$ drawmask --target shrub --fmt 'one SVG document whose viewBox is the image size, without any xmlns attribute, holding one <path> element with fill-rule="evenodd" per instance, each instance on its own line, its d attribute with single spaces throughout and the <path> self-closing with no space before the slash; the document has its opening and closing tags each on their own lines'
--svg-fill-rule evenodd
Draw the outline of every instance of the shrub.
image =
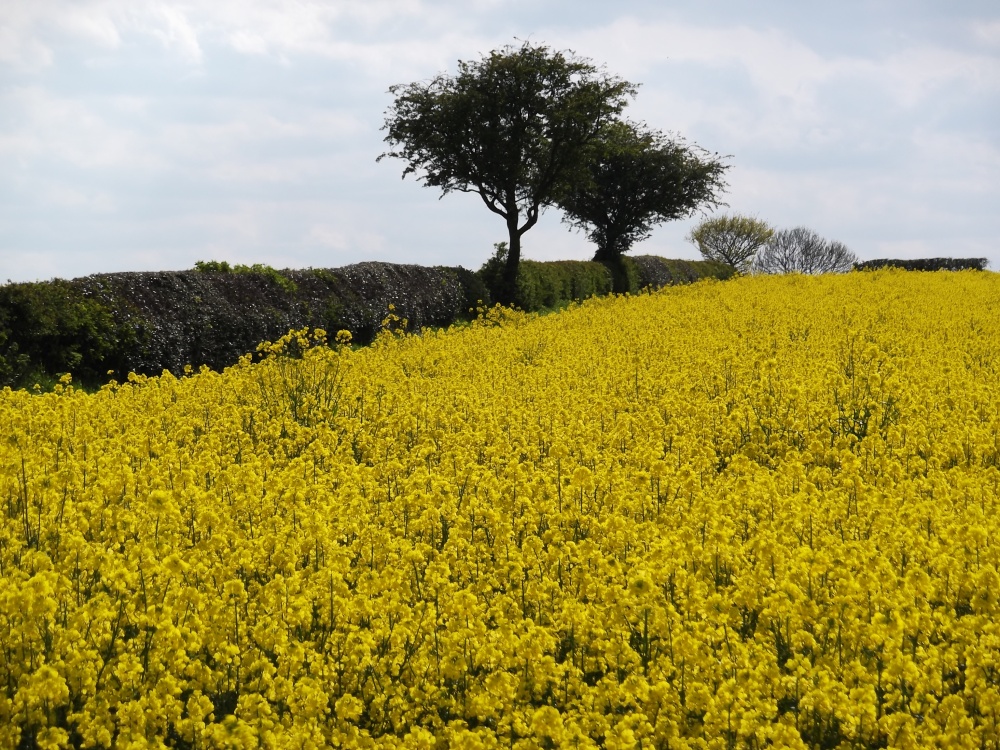
<svg viewBox="0 0 1000 750">
<path fill-rule="evenodd" d="M 620 258 L 615 262 L 601 263 L 594 261 L 522 261 L 518 279 L 516 305 L 526 311 L 533 311 L 560 306 L 595 295 L 609 294 L 617 287 L 633 294 L 647 288 L 657 289 L 666 286 L 693 282 L 705 278 L 728 279 L 737 273 L 731 265 L 717 261 L 695 261 L 672 259 L 646 255 Z M 490 290 L 500 281 L 505 261 L 506 243 L 495 244 L 495 253 L 481 268 L 478 275 Z M 624 278 L 618 286 L 613 282 L 618 273 Z"/>
<path fill-rule="evenodd" d="M 196 261 L 194 270 L 205 273 L 220 273 L 255 274 L 266 277 L 286 291 L 292 293 L 296 291 L 295 282 L 269 265 L 259 263 L 251 265 L 238 264 L 231 266 L 227 261 Z"/>
<path fill-rule="evenodd" d="M 591 296 L 610 293 L 613 288 L 613 279 L 610 271 L 604 264 L 593 261 L 553 261 L 549 262 L 522 260 L 519 267 L 514 305 L 526 311 L 533 311 L 564 306 L 570 302 L 585 299 Z M 495 243 L 495 253 L 481 268 L 478 275 L 494 300 L 502 283 L 507 251 L 506 242 Z"/>
<path fill-rule="evenodd" d="M 688 239 L 698 247 L 699 251 L 706 260 L 722 262 L 732 266 L 742 273 L 749 269 L 758 250 L 772 237 L 774 230 L 767 223 L 753 217 L 735 215 L 733 216 L 722 216 L 706 219 L 696 226 L 690 233 Z"/>
<path fill-rule="evenodd" d="M 816 232 L 805 227 L 797 227 L 776 232 L 756 255 L 752 267 L 755 272 L 770 274 L 790 273 L 794 272 L 812 274 L 849 271 L 857 260 L 857 256 L 842 243 L 823 239 Z"/>
<path fill-rule="evenodd" d="M 522 260 L 518 274 L 516 304 L 526 310 L 530 311 L 555 308 L 596 295 L 609 294 L 613 288 L 612 274 L 603 264 L 592 261 L 556 261 L 546 262 Z"/>
<path fill-rule="evenodd" d="M 85 381 L 99 378 L 107 369 L 106 360 L 111 359 L 125 332 L 116 323 L 110 310 L 72 282 L 58 279 L 50 282 L 17 283 L 0 286 L 0 385 L 29 385 L 36 380 L 71 371 Z"/>
<path fill-rule="evenodd" d="M 154 376 L 165 370 L 180 374 L 187 365 L 221 370 L 235 363 L 264 340 L 275 340 L 289 330 L 308 326 L 332 332 L 348 329 L 356 343 L 368 343 L 378 334 L 390 303 L 411 331 L 429 327 L 446 327 L 458 320 L 473 318 L 475 308 L 492 304 L 490 260 L 478 273 L 459 267 L 436 267 L 366 262 L 338 268 L 276 271 L 263 266 L 233 266 L 224 261 L 199 262 L 193 271 L 101 274 L 77 279 L 0 286 L 0 386 L 21 387 L 53 382 L 53 378 L 70 371 L 76 383 L 96 388 L 111 377 L 122 381 L 131 373 Z M 524 262 L 518 281 L 518 306 L 530 311 L 551 308 L 611 292 L 613 275 L 608 266 L 592 261 Z M 735 272 L 724 264 L 639 256 L 622 260 L 630 292 L 709 277 L 726 278 Z"/>
</svg>

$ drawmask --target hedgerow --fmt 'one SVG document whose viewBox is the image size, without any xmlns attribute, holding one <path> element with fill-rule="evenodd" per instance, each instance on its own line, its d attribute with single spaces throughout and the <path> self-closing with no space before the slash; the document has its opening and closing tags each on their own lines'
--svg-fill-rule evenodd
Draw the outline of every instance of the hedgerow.
<svg viewBox="0 0 1000 750">
<path fill-rule="evenodd" d="M 101 274 L 68 281 L 0 285 L 0 386 L 30 387 L 36 383 L 51 385 L 64 373 L 71 372 L 79 383 L 95 389 L 112 378 L 124 380 L 130 372 L 150 375 L 206 366 L 219 371 L 255 349 L 261 341 L 275 339 L 291 328 L 311 327 L 351 331 L 355 343 L 369 343 L 378 332 L 390 304 L 412 331 L 445 326 L 473 317 L 477 308 L 491 304 L 489 268 L 476 273 L 460 267 L 435 267 L 367 262 L 335 269 L 277 270 L 264 265 L 231 265 L 224 261 L 199 261 L 193 271 Z M 527 310 L 562 307 L 574 300 L 611 292 L 611 278 L 606 267 L 596 263 L 526 261 L 522 265 L 518 305 Z M 726 269 L 660 259 L 638 261 L 635 289 L 692 280 L 706 275 L 726 276 Z M 657 269 L 677 267 L 678 262 L 687 271 L 672 276 Z"/>
</svg>

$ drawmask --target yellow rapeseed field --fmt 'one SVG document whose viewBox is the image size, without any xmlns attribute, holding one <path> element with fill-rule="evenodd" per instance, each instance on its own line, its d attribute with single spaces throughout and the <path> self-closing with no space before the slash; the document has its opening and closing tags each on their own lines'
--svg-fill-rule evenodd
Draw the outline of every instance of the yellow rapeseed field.
<svg viewBox="0 0 1000 750">
<path fill-rule="evenodd" d="M 318 346 L 301 331 L 225 372 L 129 379 L 89 395 L 67 384 L 48 394 L 2 391 L 0 402 L 0 747 L 365 748 L 999 748 L 1000 742 L 1000 278 L 996 274 L 875 272 L 822 277 L 751 277 L 589 302 L 543 318 L 494 309 L 470 327 L 414 336 L 385 331 L 372 347 Z"/>
</svg>

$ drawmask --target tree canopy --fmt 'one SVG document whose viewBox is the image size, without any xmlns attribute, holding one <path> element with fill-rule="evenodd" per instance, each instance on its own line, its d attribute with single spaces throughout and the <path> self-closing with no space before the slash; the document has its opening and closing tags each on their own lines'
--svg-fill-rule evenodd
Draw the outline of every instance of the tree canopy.
<svg viewBox="0 0 1000 750">
<path fill-rule="evenodd" d="M 702 206 L 720 206 L 718 195 L 727 187 L 722 177 L 728 167 L 717 154 L 713 155 L 701 148 L 630 122 L 612 121 L 604 126 L 588 150 L 584 174 L 575 182 L 567 185 L 557 201 L 568 223 L 586 231 L 589 239 L 597 245 L 594 260 L 614 263 L 636 243 L 648 237 L 656 224 L 689 216 Z"/>
<path fill-rule="evenodd" d="M 753 217 L 738 215 L 724 216 L 705 219 L 690 232 L 688 239 L 696 245 L 705 259 L 727 263 L 741 272 L 748 271 L 757 252 L 774 234 L 773 228 L 763 221 Z"/>
<path fill-rule="evenodd" d="M 439 187 L 444 195 L 453 191 L 478 193 L 489 210 L 505 219 L 509 242 L 500 300 L 509 303 L 514 295 L 523 234 L 536 224 L 542 208 L 553 204 L 557 191 L 583 174 L 585 149 L 605 125 L 617 116 L 637 89 L 634 85 L 604 72 L 585 58 L 525 42 L 518 47 L 509 45 L 472 62 L 459 61 L 457 76 L 441 74 L 430 81 L 396 85 L 388 89 L 395 98 L 387 112 L 384 127 L 389 150 L 378 156 L 400 158 L 408 163 L 402 175 L 417 173 L 425 186 Z"/>
</svg>

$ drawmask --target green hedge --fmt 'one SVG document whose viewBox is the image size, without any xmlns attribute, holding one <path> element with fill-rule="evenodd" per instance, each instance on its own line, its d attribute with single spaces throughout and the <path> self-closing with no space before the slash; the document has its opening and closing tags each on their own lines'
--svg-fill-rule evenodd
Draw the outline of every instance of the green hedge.
<svg viewBox="0 0 1000 750">
<path fill-rule="evenodd" d="M 736 274 L 736 270 L 727 264 L 711 261 L 677 260 L 648 255 L 631 257 L 625 256 L 617 263 L 602 263 L 594 261 L 535 261 L 522 259 L 519 265 L 515 305 L 528 312 L 561 307 L 571 302 L 585 299 L 596 294 L 601 295 L 614 291 L 634 294 L 646 288 L 658 289 L 665 286 L 693 282 L 705 278 L 727 279 Z M 478 275 L 495 298 L 500 286 L 507 255 L 507 243 L 496 243 L 494 255 L 480 268 Z"/>
<path fill-rule="evenodd" d="M 87 289 L 76 283 L 63 280 L 48 282 L 0 285 L 0 385 L 30 385 L 37 381 L 45 381 L 58 373 L 72 372 L 86 381 L 100 381 L 116 360 L 116 353 L 124 343 L 132 343 L 128 328 L 121 326 L 107 306 L 90 295 Z"/>
<path fill-rule="evenodd" d="M 612 291 L 612 275 L 604 265 L 590 261 L 555 261 L 545 262 L 522 260 L 519 265 L 516 304 L 523 309 L 532 311 L 562 307 L 573 301 L 578 301 L 597 295 L 606 295 Z"/>
</svg>

